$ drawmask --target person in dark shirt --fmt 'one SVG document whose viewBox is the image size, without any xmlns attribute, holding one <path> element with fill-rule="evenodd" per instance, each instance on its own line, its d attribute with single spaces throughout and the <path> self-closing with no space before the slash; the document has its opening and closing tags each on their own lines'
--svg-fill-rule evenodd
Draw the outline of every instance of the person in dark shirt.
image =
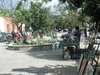
<svg viewBox="0 0 100 75">
<path fill-rule="evenodd" d="M 14 38 L 15 34 L 14 30 L 11 32 L 12 36 L 12 41 Z"/>
<path fill-rule="evenodd" d="M 75 31 L 73 35 L 74 37 L 75 35 L 76 39 L 77 37 L 80 42 L 81 31 L 79 30 L 79 26 L 76 26 L 75 29 Z"/>
</svg>

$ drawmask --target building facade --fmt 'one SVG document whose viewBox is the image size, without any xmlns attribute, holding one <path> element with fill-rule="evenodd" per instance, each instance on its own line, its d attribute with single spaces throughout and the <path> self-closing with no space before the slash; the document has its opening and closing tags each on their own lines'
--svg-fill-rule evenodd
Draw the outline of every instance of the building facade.
<svg viewBox="0 0 100 75">
<path fill-rule="evenodd" d="M 3 32 L 7 33 L 11 33 L 13 30 L 17 32 L 18 30 L 16 26 L 16 25 L 13 24 L 10 17 L 0 17 L 0 31 Z"/>
</svg>

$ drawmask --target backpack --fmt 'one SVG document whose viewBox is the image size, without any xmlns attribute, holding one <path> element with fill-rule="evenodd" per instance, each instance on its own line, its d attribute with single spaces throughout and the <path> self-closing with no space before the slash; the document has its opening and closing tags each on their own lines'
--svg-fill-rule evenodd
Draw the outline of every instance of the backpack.
<svg viewBox="0 0 100 75">
<path fill-rule="evenodd" d="M 73 59 L 77 58 L 77 56 L 76 52 L 75 52 L 71 54 L 71 58 Z"/>
</svg>

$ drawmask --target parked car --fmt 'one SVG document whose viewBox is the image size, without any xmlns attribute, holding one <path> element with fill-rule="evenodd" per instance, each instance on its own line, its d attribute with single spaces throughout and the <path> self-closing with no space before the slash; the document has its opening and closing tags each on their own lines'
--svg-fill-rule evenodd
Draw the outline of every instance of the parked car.
<svg viewBox="0 0 100 75">
<path fill-rule="evenodd" d="M 8 40 L 6 38 L 7 34 L 4 32 L 0 32 L 0 42 L 3 41 L 1 42 Z"/>
</svg>

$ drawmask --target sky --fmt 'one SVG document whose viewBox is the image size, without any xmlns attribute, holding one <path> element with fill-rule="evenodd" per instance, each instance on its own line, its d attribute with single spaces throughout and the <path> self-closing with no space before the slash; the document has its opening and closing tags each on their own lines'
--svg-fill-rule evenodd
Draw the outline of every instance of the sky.
<svg viewBox="0 0 100 75">
<path fill-rule="evenodd" d="M 55 6 L 58 4 L 58 0 L 52 0 L 48 2 L 45 6 L 47 7 L 51 7 L 51 11 L 54 11 L 54 6 Z M 12 4 L 10 3 L 9 2 L 11 1 L 8 0 L 4 0 L 5 3 L 8 3 L 8 4 L 4 4 L 7 6 L 5 7 L 10 9 L 11 8 L 9 4 L 10 4 Z M 17 2 L 21 0 L 12 0 L 12 2 L 13 3 L 12 6 L 12 7 L 16 7 Z M 0 1 L 1 6 L 2 4 L 2 2 Z M 35 1 L 33 0 L 28 0 L 31 1 Z M 38 0 L 40 1 L 42 0 Z"/>
<path fill-rule="evenodd" d="M 47 6 L 56 5 L 58 4 L 58 0 L 53 0 L 47 4 Z"/>
<path fill-rule="evenodd" d="M 53 5 L 54 6 L 55 6 L 59 3 L 58 0 L 52 0 L 47 3 L 43 5 L 46 7 L 51 7 L 52 12 L 54 9 Z M 36 1 L 34 0 L 28 0 L 31 1 Z M 43 0 L 38 0 L 40 2 Z"/>
<path fill-rule="evenodd" d="M 55 7 L 58 3 L 58 0 L 52 0 L 52 1 L 47 3 L 46 6 L 47 7 L 51 7 L 51 11 L 54 12 L 55 10 L 54 9 L 54 5 Z"/>
<path fill-rule="evenodd" d="M 57 5 L 58 4 L 58 0 L 53 0 L 49 1 L 47 5 L 49 6 L 53 5 Z M 43 0 L 38 0 L 40 2 Z M 29 1 L 33 1 L 35 0 L 31 0 Z"/>
</svg>

